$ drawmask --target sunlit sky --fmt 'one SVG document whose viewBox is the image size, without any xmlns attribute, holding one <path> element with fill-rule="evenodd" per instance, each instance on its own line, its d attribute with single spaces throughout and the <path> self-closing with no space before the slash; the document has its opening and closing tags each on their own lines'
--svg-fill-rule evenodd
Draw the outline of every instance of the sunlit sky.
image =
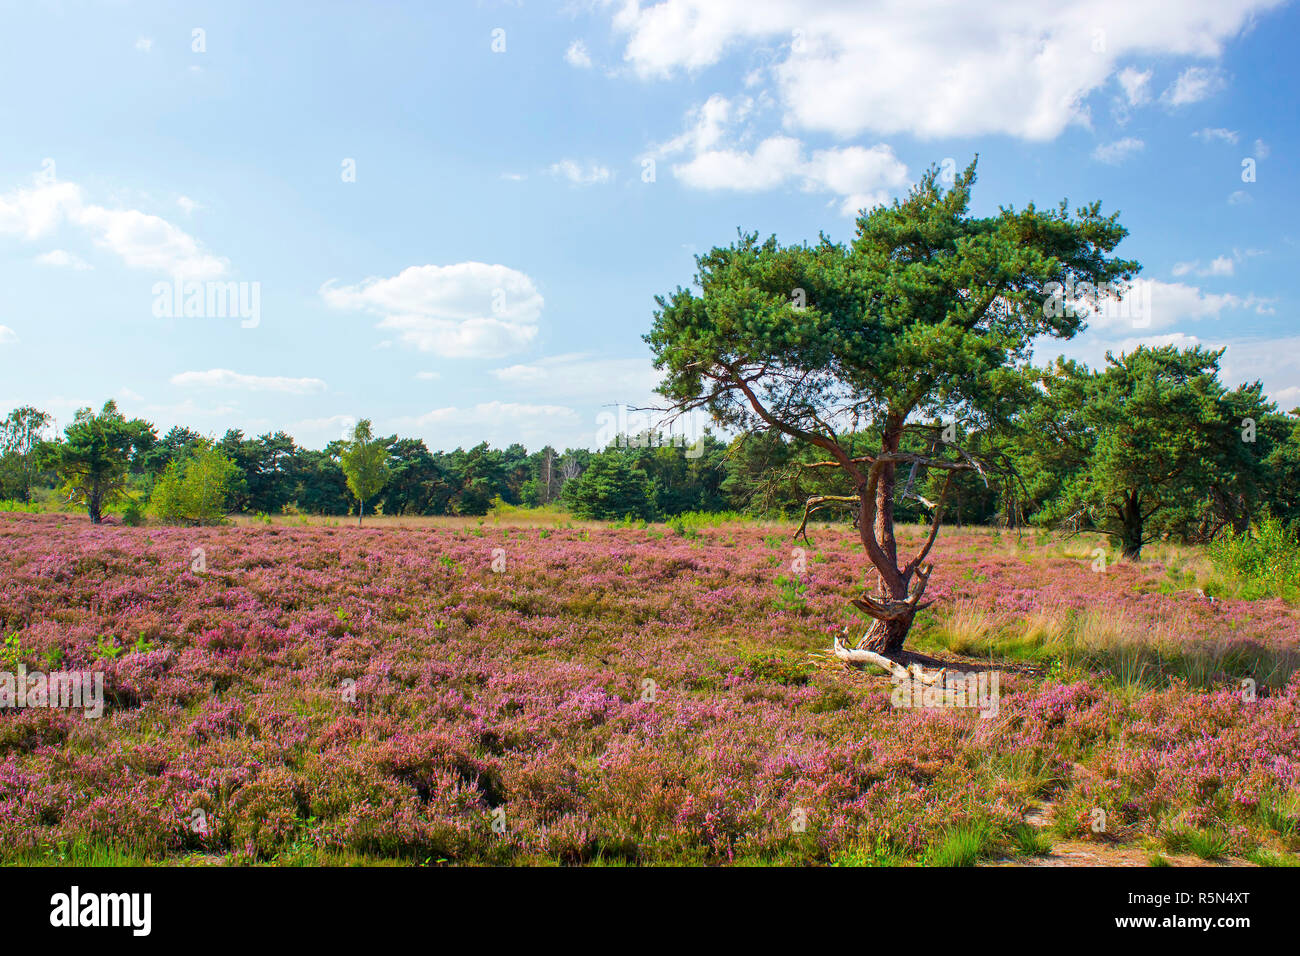
<svg viewBox="0 0 1300 956">
<path fill-rule="evenodd" d="M 338 438 L 356 417 L 443 449 L 480 442 L 596 446 L 608 406 L 647 404 L 656 379 L 645 343 L 656 296 L 692 280 L 694 255 L 750 229 L 788 241 L 851 238 L 856 210 L 900 197 L 931 163 L 961 167 L 980 154 L 974 209 L 1101 200 L 1131 231 L 1119 253 L 1140 260 L 1152 311 L 1143 324 L 1101 320 L 1073 342 L 1039 347 L 1040 360 L 1060 351 L 1091 363 L 1141 342 L 1226 346 L 1225 380 L 1259 380 L 1285 410 L 1300 404 L 1300 340 L 1292 306 L 1300 289 L 1296 172 L 1299 14 L 1293 3 L 1214 0 L 969 3 L 737 0 L 559 3 L 324 3 L 28 2 L 0 2 L 0 411 L 33 403 L 66 424 L 77 407 L 115 398 L 126 413 L 211 434 L 285 430 L 310 447 Z M 236 284 L 244 314 L 168 314 L 174 283 Z"/>
</svg>

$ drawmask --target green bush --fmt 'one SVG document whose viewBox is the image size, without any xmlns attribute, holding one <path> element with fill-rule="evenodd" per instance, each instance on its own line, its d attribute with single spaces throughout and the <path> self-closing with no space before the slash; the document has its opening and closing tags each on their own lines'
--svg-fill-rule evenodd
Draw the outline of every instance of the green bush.
<svg viewBox="0 0 1300 956">
<path fill-rule="evenodd" d="M 144 525 L 145 521 L 144 513 L 138 502 L 132 499 L 128 503 L 123 513 L 122 522 L 125 526 L 138 527 Z"/>
<path fill-rule="evenodd" d="M 151 499 L 151 503 L 157 516 L 165 522 L 180 524 L 216 524 L 224 520 L 230 498 L 239 474 L 239 468 L 210 442 L 204 442 L 187 458 L 170 462 L 155 486 Z"/>
<path fill-rule="evenodd" d="M 1219 573 L 1237 584 L 1244 599 L 1278 596 L 1294 598 L 1300 591 L 1300 542 L 1279 518 L 1266 515 L 1248 531 L 1240 535 L 1229 531 L 1212 542 L 1208 549 L 1210 560 Z"/>
</svg>

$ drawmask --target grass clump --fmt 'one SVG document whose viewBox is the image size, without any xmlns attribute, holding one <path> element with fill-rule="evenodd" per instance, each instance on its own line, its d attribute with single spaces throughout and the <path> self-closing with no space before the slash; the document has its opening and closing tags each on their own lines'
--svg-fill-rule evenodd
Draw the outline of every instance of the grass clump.
<svg viewBox="0 0 1300 956">
<path fill-rule="evenodd" d="M 973 823 L 949 829 L 925 854 L 922 861 L 926 866 L 945 867 L 973 867 L 981 859 L 991 854 L 997 842 L 995 831 L 985 823 Z"/>
</svg>

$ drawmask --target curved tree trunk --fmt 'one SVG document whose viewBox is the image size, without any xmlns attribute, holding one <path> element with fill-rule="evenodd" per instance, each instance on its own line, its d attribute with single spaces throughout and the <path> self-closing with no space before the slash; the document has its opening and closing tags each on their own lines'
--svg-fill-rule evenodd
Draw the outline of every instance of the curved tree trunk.
<svg viewBox="0 0 1300 956">
<path fill-rule="evenodd" d="M 894 517 L 894 497 L 897 475 L 895 462 L 885 462 L 878 465 L 878 475 L 873 496 L 865 484 L 859 490 L 862 498 L 858 531 L 867 554 L 878 571 L 884 606 L 874 608 L 867 601 L 855 602 L 858 607 L 876 618 L 858 644 L 858 648 L 886 655 L 901 651 L 913 621 L 915 608 L 899 614 L 896 608 L 899 603 L 908 601 L 911 591 L 911 572 L 899 568 Z M 891 413 L 886 420 L 882 436 L 882 454 L 898 453 L 903 432 L 903 416 Z M 887 614 L 882 613 L 890 604 L 894 608 Z"/>
</svg>

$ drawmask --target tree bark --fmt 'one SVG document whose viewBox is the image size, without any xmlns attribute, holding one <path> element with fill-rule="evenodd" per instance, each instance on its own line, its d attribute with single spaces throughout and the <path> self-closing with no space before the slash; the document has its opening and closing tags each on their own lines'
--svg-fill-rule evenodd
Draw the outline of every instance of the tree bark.
<svg viewBox="0 0 1300 956">
<path fill-rule="evenodd" d="M 1128 496 L 1121 511 L 1121 554 L 1123 560 L 1140 561 L 1143 538 L 1144 523 L 1141 508 L 1140 495 L 1135 491 Z"/>
<path fill-rule="evenodd" d="M 875 620 L 872 624 L 859 646 L 864 649 L 888 656 L 901 651 L 912 623 L 913 616 L 909 615 L 905 617 L 891 620 Z"/>
<path fill-rule="evenodd" d="M 909 577 L 898 568 L 897 547 L 894 523 L 894 495 L 897 476 L 895 462 L 883 462 L 878 464 L 879 470 L 873 497 L 866 485 L 859 489 L 862 499 L 858 531 L 868 553 L 877 569 L 884 597 L 891 602 L 906 601 L 909 595 Z M 875 619 L 858 647 L 885 655 L 896 653 L 902 649 L 915 614 L 909 613 L 898 617 Z M 882 436 L 882 454 L 893 454 L 899 450 L 903 429 L 903 417 L 891 412 L 886 419 Z M 874 543 L 879 545 L 878 550 L 872 548 Z"/>
</svg>

